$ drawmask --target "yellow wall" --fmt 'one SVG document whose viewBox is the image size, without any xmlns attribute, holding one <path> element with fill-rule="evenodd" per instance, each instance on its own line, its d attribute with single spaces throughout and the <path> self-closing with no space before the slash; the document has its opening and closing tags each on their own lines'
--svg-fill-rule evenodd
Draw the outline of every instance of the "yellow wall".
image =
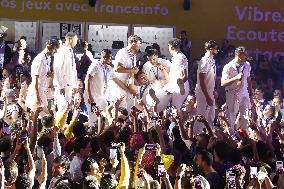
<svg viewBox="0 0 284 189">
<path fill-rule="evenodd" d="M 142 24 L 151 25 L 165 25 L 176 26 L 178 32 L 182 30 L 188 31 L 193 43 L 193 53 L 195 57 L 200 55 L 203 51 L 203 42 L 209 39 L 214 39 L 221 44 L 222 39 L 226 38 L 228 33 L 228 26 L 231 25 L 241 30 L 252 30 L 256 32 L 271 32 L 273 28 L 277 34 L 275 39 L 268 38 L 268 41 L 262 42 L 257 40 L 253 41 L 244 40 L 229 40 L 236 45 L 245 45 L 254 51 L 257 48 L 263 51 L 270 51 L 274 53 L 280 51 L 284 53 L 284 29 L 283 25 L 284 21 L 284 0 L 191 0 L 191 11 L 183 11 L 183 0 L 99 0 L 95 9 L 88 6 L 88 0 L 35 0 L 31 1 L 23 0 L 0 0 L 0 18 L 48 20 L 93 22 L 102 23 Z M 275 13 L 266 13 L 268 20 L 256 21 L 249 21 L 247 15 L 250 6 L 253 8 L 257 6 L 259 10 L 272 12 L 279 11 Z M 116 5 L 123 6 L 124 13 L 115 13 Z M 148 8 L 147 8 L 148 14 L 142 13 L 142 7 L 151 7 L 153 11 L 151 15 Z M 236 6 L 240 14 L 244 13 L 244 17 L 242 21 L 238 17 Z M 112 4 L 115 7 L 112 13 Z M 247 12 L 243 11 L 246 6 Z"/>
</svg>

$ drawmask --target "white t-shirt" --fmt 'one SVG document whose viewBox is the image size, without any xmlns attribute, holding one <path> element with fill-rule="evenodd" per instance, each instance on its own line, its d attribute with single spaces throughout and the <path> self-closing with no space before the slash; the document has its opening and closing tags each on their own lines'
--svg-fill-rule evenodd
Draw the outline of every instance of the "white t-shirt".
<svg viewBox="0 0 284 189">
<path fill-rule="evenodd" d="M 128 49 L 127 48 L 123 48 L 118 51 L 115 57 L 114 65 L 115 67 L 120 63 L 125 68 L 132 68 L 136 66 L 136 56 L 130 53 Z M 115 72 L 115 76 L 123 82 L 125 83 L 128 82 L 129 76 L 129 74 L 127 73 L 119 73 Z"/>
<path fill-rule="evenodd" d="M 77 73 L 75 60 L 75 56 L 72 49 L 64 45 L 57 51 L 54 56 L 54 78 L 53 83 L 54 81 L 54 86 L 60 89 L 66 88 L 67 87 L 76 88 L 77 86 Z"/>
<path fill-rule="evenodd" d="M 144 64 L 143 68 L 143 72 L 147 75 L 147 77 L 150 83 L 154 83 L 157 80 L 164 80 L 165 78 L 165 77 L 162 71 L 154 65 L 149 61 L 148 61 Z M 158 60 L 158 64 L 160 64 L 166 67 L 170 68 L 171 66 L 171 62 L 167 60 L 160 58 Z"/>
<path fill-rule="evenodd" d="M 205 55 L 201 60 L 198 65 L 197 75 L 197 79 L 196 90 L 198 92 L 202 91 L 201 89 L 199 77 L 199 74 L 202 73 L 206 74 L 205 81 L 206 87 L 208 94 L 213 96 L 213 94 L 215 86 L 216 71 L 216 67 L 214 58 L 210 58 L 209 56 Z"/>
<path fill-rule="evenodd" d="M 114 75 L 113 68 L 110 66 L 105 67 L 104 65 L 99 62 L 99 60 L 94 60 L 96 61 L 92 63 L 88 69 L 87 74 L 93 77 L 90 81 L 91 90 L 91 94 L 93 98 L 96 98 L 96 96 L 100 96 L 100 97 L 105 95 L 105 91 L 108 85 L 108 81 L 114 78 L 115 77 Z"/>
<path fill-rule="evenodd" d="M 141 85 L 143 86 L 139 86 L 137 87 L 138 91 L 138 95 L 139 99 L 142 99 L 145 104 L 146 102 L 146 97 L 149 92 L 149 89 L 152 87 L 149 85 Z"/>
<path fill-rule="evenodd" d="M 170 80 L 168 84 L 166 84 L 164 89 L 169 92 L 175 92 L 179 93 L 179 89 L 180 90 L 177 84 L 177 80 L 181 78 L 181 74 L 184 69 L 188 76 L 188 61 L 185 55 L 184 54 L 179 52 L 180 53 L 178 53 L 172 57 L 172 61 L 170 69 L 169 78 Z"/>
<path fill-rule="evenodd" d="M 180 75 L 179 75 L 183 70 L 187 70 L 186 71 L 187 74 L 188 66 L 188 61 L 185 55 L 181 53 L 179 53 L 175 55 L 172 58 L 172 63 L 170 68 L 170 72 L 169 74 L 170 80 L 175 80 L 175 83 L 180 77 Z"/>
<path fill-rule="evenodd" d="M 242 64 L 238 64 L 236 61 L 236 59 L 233 59 L 233 60 L 224 66 L 222 73 L 222 80 L 226 80 L 234 77 L 240 73 L 243 72 L 243 76 L 241 88 L 237 86 L 237 81 L 236 81 L 229 85 L 225 87 L 225 90 L 228 92 L 234 93 L 238 95 L 245 95 L 245 96 L 249 95 L 248 90 L 248 83 L 247 81 L 250 76 L 251 67 L 249 62 L 246 62 Z"/>
<path fill-rule="evenodd" d="M 50 64 L 51 58 L 44 53 L 43 52 L 39 54 L 38 54 L 33 61 L 31 67 L 31 76 L 39 76 L 38 83 L 38 87 L 40 91 L 47 91 L 48 85 L 47 78 L 47 74 L 49 70 L 49 66 L 48 65 Z"/>
</svg>

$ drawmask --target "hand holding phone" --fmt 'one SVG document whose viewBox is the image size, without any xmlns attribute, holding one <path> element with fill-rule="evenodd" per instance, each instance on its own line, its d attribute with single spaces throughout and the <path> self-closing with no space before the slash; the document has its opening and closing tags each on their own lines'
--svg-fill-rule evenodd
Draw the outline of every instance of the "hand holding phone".
<svg viewBox="0 0 284 189">
<path fill-rule="evenodd" d="M 110 152 L 110 159 L 113 159 L 117 157 L 117 151 L 120 146 L 120 144 L 118 143 L 114 143 L 111 145 Z"/>
<path fill-rule="evenodd" d="M 163 177 L 165 171 L 164 164 L 163 163 L 159 163 L 157 166 L 157 177 L 160 177 L 158 178 Z"/>
</svg>

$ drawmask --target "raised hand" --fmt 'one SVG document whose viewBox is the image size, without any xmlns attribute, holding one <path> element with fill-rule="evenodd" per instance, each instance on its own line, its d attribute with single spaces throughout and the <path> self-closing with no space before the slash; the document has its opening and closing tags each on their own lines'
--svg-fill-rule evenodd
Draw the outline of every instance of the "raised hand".
<svg viewBox="0 0 284 189">
<path fill-rule="evenodd" d="M 125 150 L 125 144 L 123 143 L 122 142 L 119 148 L 119 151 L 121 155 L 124 154 Z"/>
<path fill-rule="evenodd" d="M 176 172 L 176 176 L 180 176 L 180 177 L 184 175 L 186 168 L 186 164 L 181 164 L 178 168 Z"/>
<path fill-rule="evenodd" d="M 113 168 L 116 168 L 118 166 L 119 162 L 116 157 L 112 159 L 111 158 L 110 163 L 111 163 Z"/>
</svg>

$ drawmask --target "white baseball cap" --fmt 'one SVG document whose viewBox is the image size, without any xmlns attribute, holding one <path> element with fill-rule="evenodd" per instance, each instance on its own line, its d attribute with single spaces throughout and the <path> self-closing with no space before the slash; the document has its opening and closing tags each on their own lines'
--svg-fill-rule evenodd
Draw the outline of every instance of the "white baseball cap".
<svg viewBox="0 0 284 189">
<path fill-rule="evenodd" d="M 4 26 L 0 26 L 0 34 L 7 33 L 5 32 L 9 29 L 8 28 Z"/>
</svg>

